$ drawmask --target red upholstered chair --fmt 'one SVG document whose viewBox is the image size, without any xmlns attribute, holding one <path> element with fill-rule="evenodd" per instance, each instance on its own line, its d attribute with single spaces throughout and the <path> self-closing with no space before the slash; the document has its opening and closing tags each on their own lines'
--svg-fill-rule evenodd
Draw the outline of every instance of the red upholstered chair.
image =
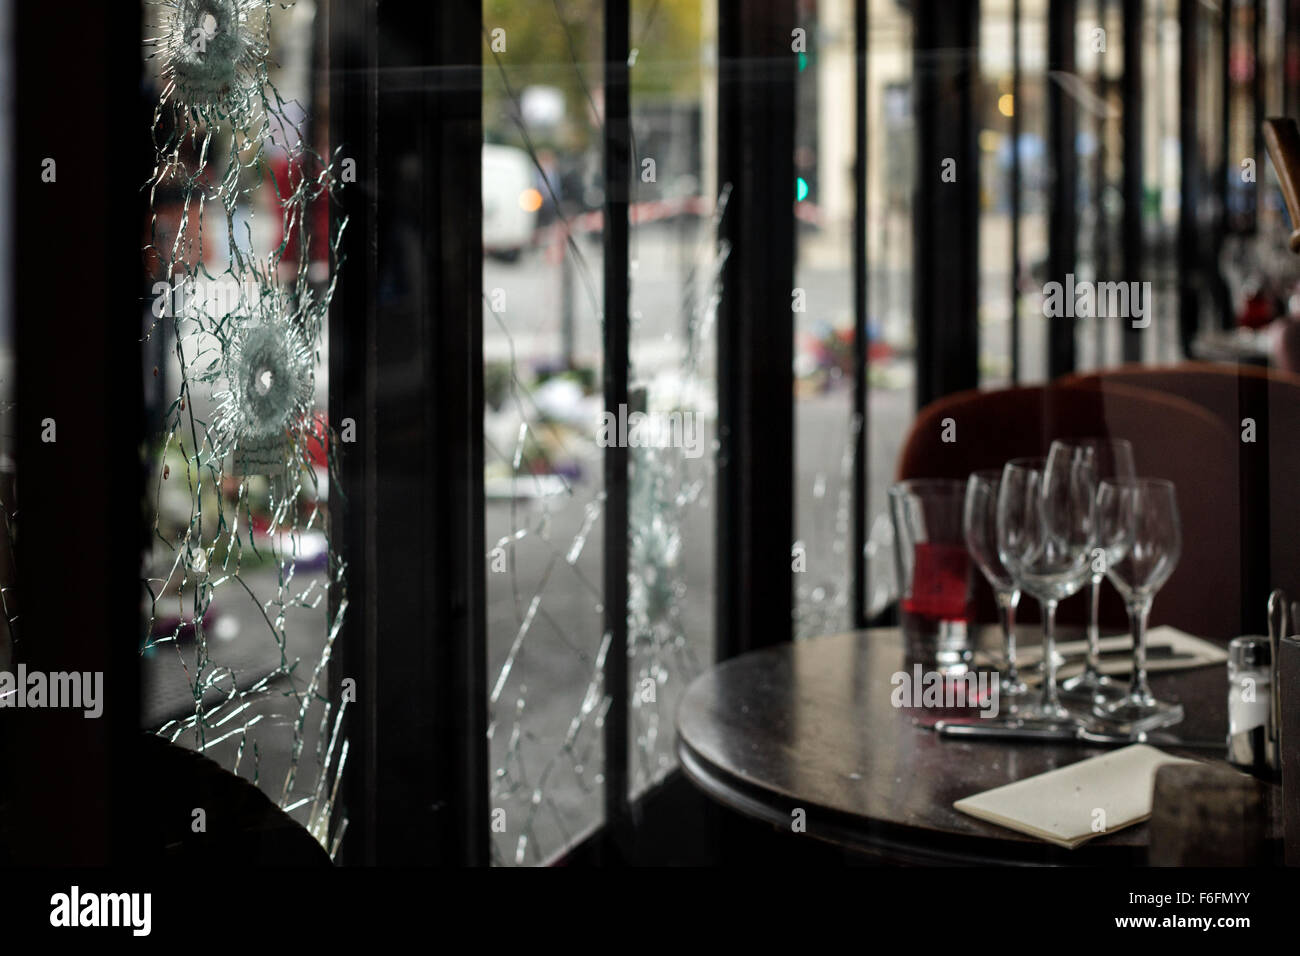
<svg viewBox="0 0 1300 956">
<path fill-rule="evenodd" d="M 1235 436 L 1234 455 L 1241 478 L 1239 509 L 1243 515 L 1243 566 L 1249 630 L 1260 631 L 1264 628 L 1267 595 L 1273 586 L 1283 587 L 1293 596 L 1300 595 L 1300 501 L 1295 493 L 1300 472 L 1300 376 L 1275 369 L 1191 362 L 1172 366 L 1130 366 L 1073 377 L 1070 382 L 1108 387 L 1114 384 L 1135 386 L 1193 402 L 1213 414 Z M 1252 443 L 1242 440 L 1244 419 L 1254 419 L 1256 440 Z"/>
<path fill-rule="evenodd" d="M 1236 436 L 1206 410 L 1186 400 L 1118 383 L 1080 382 L 1068 386 L 1030 387 L 957 393 L 934 402 L 918 414 L 901 453 L 897 473 L 899 479 L 930 477 L 964 478 L 977 469 L 999 468 L 1010 458 L 1045 454 L 1053 438 L 1113 437 L 1132 442 L 1138 474 L 1168 478 L 1176 484 L 1183 529 L 1183 553 L 1178 567 L 1156 598 L 1150 622 L 1171 624 L 1194 634 L 1221 641 L 1238 634 L 1240 594 L 1237 495 Z M 1101 623 L 1108 628 L 1123 628 L 1128 621 L 1114 588 L 1104 586 Z M 1086 597 L 1079 595 L 1061 604 L 1060 622 L 1078 624 L 1086 620 Z M 977 582 L 977 615 L 983 622 L 996 620 L 990 588 L 982 579 Z M 1022 619 L 1034 620 L 1033 600 L 1022 603 Z M 944 442 L 945 425 L 955 426 L 955 442 Z"/>
</svg>

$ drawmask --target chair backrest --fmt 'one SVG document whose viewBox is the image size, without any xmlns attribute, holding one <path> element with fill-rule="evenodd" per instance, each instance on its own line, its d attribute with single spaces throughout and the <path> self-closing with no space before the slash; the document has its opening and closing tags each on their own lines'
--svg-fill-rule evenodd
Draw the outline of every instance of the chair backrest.
<svg viewBox="0 0 1300 956">
<path fill-rule="evenodd" d="M 979 469 L 999 468 L 1010 458 L 1045 454 L 1053 438 L 1122 437 L 1132 442 L 1138 474 L 1167 478 L 1175 482 L 1182 521 L 1183 551 L 1178 567 L 1155 600 L 1151 622 L 1171 624 L 1196 635 L 1222 641 L 1238 634 L 1240 593 L 1235 436 L 1202 407 L 1185 400 L 1118 383 L 1077 382 L 1069 385 L 962 392 L 936 401 L 919 412 L 899 457 L 898 479 L 929 477 L 964 478 Z M 1114 588 L 1103 587 L 1102 620 L 1110 628 L 1128 623 Z M 1059 618 L 1064 624 L 1086 621 L 1086 597 L 1079 596 L 1062 603 Z M 976 604 L 980 620 L 995 620 L 991 591 L 982 580 L 977 583 Z"/>
<path fill-rule="evenodd" d="M 1278 585 L 1294 596 L 1300 592 L 1300 501 L 1294 492 L 1300 472 L 1300 375 L 1268 368 L 1191 362 L 1170 366 L 1130 366 L 1072 377 L 1073 383 L 1125 384 L 1192 401 L 1214 415 L 1234 436 L 1234 459 L 1239 472 L 1239 509 L 1241 513 L 1243 598 L 1247 617 L 1240 626 L 1247 631 L 1260 633 L 1265 625 L 1267 593 Z"/>
</svg>

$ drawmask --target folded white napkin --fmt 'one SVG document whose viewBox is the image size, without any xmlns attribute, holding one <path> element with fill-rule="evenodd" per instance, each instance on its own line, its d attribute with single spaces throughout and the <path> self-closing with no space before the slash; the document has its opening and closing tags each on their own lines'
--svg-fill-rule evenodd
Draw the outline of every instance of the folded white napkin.
<svg viewBox="0 0 1300 956">
<path fill-rule="evenodd" d="M 1160 765 L 1195 762 L 1170 756 L 1148 745 L 1136 744 L 956 801 L 954 808 L 975 817 L 1073 849 L 1094 837 L 1144 821 L 1151 813 L 1155 774 Z"/>
</svg>

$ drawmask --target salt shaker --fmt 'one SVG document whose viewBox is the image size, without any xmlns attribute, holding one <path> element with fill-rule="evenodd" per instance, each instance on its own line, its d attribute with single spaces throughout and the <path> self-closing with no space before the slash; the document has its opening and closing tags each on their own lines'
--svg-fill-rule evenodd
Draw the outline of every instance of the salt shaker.
<svg viewBox="0 0 1300 956">
<path fill-rule="evenodd" d="M 1227 760 L 1243 769 L 1263 771 L 1269 769 L 1270 746 L 1269 741 L 1273 695 L 1272 647 L 1268 638 L 1257 636 L 1243 636 L 1232 639 L 1228 649 L 1228 719 Z"/>
</svg>

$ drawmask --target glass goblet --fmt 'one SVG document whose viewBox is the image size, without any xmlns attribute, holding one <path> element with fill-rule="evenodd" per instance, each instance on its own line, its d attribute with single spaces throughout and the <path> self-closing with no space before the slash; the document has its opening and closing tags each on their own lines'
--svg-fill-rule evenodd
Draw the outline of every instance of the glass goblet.
<svg viewBox="0 0 1300 956">
<path fill-rule="evenodd" d="M 994 592 L 1003 633 L 1004 663 L 1000 678 L 1000 696 L 1006 703 L 1007 711 L 1014 714 L 1019 708 L 1019 701 L 1029 692 L 1018 672 L 1016 657 L 1015 614 L 1020 598 L 1020 591 L 999 557 L 997 547 L 997 502 L 1001 471 L 991 470 L 972 473 L 967 481 L 963 518 L 963 531 L 968 550 Z"/>
<path fill-rule="evenodd" d="M 1154 596 L 1172 574 L 1181 554 L 1181 526 L 1174 485 L 1163 479 L 1139 478 L 1125 481 L 1115 480 L 1102 481 L 1097 494 L 1100 534 L 1105 539 L 1117 542 L 1118 557 L 1107 564 L 1106 574 L 1125 600 L 1134 640 L 1133 670 L 1128 693 L 1120 700 L 1095 705 L 1094 714 L 1113 724 L 1119 732 L 1137 737 L 1148 730 L 1176 724 L 1184 718 L 1181 704 L 1156 700 L 1148 685 L 1146 662 L 1146 628 Z"/>
</svg>

